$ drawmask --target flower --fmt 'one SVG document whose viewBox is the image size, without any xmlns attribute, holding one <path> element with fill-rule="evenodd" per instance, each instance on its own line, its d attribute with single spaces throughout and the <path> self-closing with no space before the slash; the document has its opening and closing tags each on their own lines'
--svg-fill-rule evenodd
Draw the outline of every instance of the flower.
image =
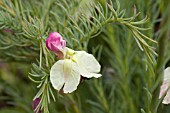
<svg viewBox="0 0 170 113">
<path fill-rule="evenodd" d="M 46 47 L 51 51 L 55 53 L 56 53 L 56 54 L 59 58 L 63 58 L 64 56 L 63 57 L 64 53 L 64 49 L 66 46 L 66 41 L 62 39 L 62 37 L 59 33 L 55 32 L 52 32 L 52 34 L 51 32 L 46 40 Z"/>
<path fill-rule="evenodd" d="M 10 29 L 3 29 L 3 32 L 7 33 L 11 33 L 12 35 L 13 31 Z"/>
<path fill-rule="evenodd" d="M 39 110 L 38 109 L 36 110 L 36 109 L 38 105 L 39 104 L 41 99 L 40 98 L 36 98 L 33 102 L 33 107 L 34 113 L 39 113 L 43 113 L 41 112 L 43 111 Z M 39 111 L 37 112 L 37 110 Z"/>
<path fill-rule="evenodd" d="M 78 85 L 80 82 L 81 76 L 88 78 L 94 77 L 97 78 L 102 76 L 101 74 L 97 74 L 100 70 L 101 67 L 97 60 L 95 59 L 93 55 L 86 53 L 88 52 L 82 51 L 75 51 L 68 48 L 66 48 L 66 54 L 64 59 L 62 60 L 57 61 L 52 67 L 50 71 L 50 80 L 52 84 L 52 85 L 55 89 L 59 91 L 60 91 L 62 88 L 64 93 L 70 93 L 76 90 Z"/>
<path fill-rule="evenodd" d="M 170 88 L 169 90 L 170 84 L 170 67 L 169 67 L 165 69 L 164 72 L 164 77 L 162 85 L 161 85 L 159 98 L 163 97 L 165 94 L 165 96 L 162 103 L 165 104 L 169 104 L 170 102 Z"/>
</svg>

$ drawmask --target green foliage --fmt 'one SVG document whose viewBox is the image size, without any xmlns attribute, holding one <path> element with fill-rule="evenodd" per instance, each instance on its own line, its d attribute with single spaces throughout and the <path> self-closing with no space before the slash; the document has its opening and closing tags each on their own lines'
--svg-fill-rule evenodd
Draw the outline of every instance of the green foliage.
<svg viewBox="0 0 170 113">
<path fill-rule="evenodd" d="M 30 86 L 37 84 L 37 88 L 31 86 L 29 90 L 24 88 L 29 87 L 23 82 L 23 78 L 14 79 L 20 83 L 22 87 L 19 87 L 19 92 L 15 92 L 13 84 L 17 85 L 17 82 L 12 84 L 9 78 L 5 79 L 3 77 L 6 73 L 1 73 L 0 81 L 0 98 L 6 102 L 10 99 L 12 101 L 13 107 L 11 108 L 13 112 L 22 113 L 32 112 L 30 98 L 42 98 L 36 110 L 41 109 L 43 113 L 88 113 L 145 113 L 168 112 L 168 108 L 162 107 L 158 98 L 159 94 L 159 90 L 162 80 L 162 74 L 166 64 L 170 59 L 170 47 L 168 20 L 169 10 L 167 2 L 167 7 L 163 7 L 161 0 L 156 1 L 138 0 L 117 0 L 113 1 L 97 0 L 63 0 L 65 1 L 57 0 L 38 0 L 34 1 L 30 0 L 1 0 L 0 5 L 0 61 L 17 62 L 22 62 L 22 65 L 17 63 L 17 67 L 22 67 L 23 65 L 32 63 L 31 68 L 27 66 L 26 73 L 23 68 L 24 74 L 21 75 L 26 79 L 30 78 L 34 83 L 29 82 Z M 85 80 L 73 94 L 61 94 L 53 89 L 49 80 L 49 74 L 51 66 L 57 61 L 56 56 L 46 48 L 45 43 L 47 36 L 51 31 L 56 31 L 60 33 L 67 42 L 67 46 L 75 50 L 85 50 L 93 53 L 100 62 L 102 66 L 102 73 L 103 77 L 96 79 Z M 24 94 L 28 92 L 32 94 L 27 97 L 20 97 L 19 95 L 22 92 Z M 9 108 L 8 110 L 3 109 L 2 113 L 6 113 L 11 112 Z M 11 77 L 17 75 L 17 73 L 11 73 Z M 28 76 L 23 76 L 28 74 L 28 69 L 30 69 Z M 4 97 L 4 91 L 8 98 Z M 3 67 L 0 72 L 5 72 L 4 71 Z M 37 95 L 33 97 L 32 92 Z M 7 83 L 7 91 L 5 88 Z"/>
</svg>

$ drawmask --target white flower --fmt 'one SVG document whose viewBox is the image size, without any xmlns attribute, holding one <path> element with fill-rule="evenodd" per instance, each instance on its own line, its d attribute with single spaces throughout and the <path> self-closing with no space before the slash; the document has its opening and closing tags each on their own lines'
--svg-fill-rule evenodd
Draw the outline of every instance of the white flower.
<svg viewBox="0 0 170 113">
<path fill-rule="evenodd" d="M 165 95 L 166 92 L 166 96 L 164 98 L 162 103 L 165 104 L 170 104 L 170 88 L 169 90 L 170 84 L 170 67 L 169 67 L 165 69 L 164 72 L 164 77 L 163 81 L 160 91 L 159 99 L 160 98 Z"/>
<path fill-rule="evenodd" d="M 76 90 L 78 85 L 80 82 L 81 75 L 82 76 L 88 78 L 94 77 L 97 78 L 103 75 L 99 74 L 96 73 L 100 72 L 100 69 L 101 67 L 97 60 L 95 59 L 93 55 L 86 53 L 88 52 L 82 51 L 75 51 L 68 48 L 66 48 L 67 50 L 64 60 L 60 60 L 55 63 L 52 67 L 50 71 L 50 80 L 52 84 L 52 85 L 55 89 L 59 91 L 63 88 L 64 93 L 70 93 Z"/>
</svg>

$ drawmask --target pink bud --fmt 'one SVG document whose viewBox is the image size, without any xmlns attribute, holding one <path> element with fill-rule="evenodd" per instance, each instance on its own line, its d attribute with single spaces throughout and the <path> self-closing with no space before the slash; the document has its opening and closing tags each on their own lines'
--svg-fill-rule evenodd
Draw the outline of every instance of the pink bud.
<svg viewBox="0 0 170 113">
<path fill-rule="evenodd" d="M 13 31 L 9 29 L 3 29 L 3 32 L 7 33 L 11 33 L 12 35 Z"/>
<path fill-rule="evenodd" d="M 42 113 L 42 111 L 38 109 L 36 110 L 37 107 L 40 102 L 40 98 L 36 98 L 33 102 L 33 107 L 34 113 Z M 37 112 L 37 110 L 38 110 L 38 111 Z"/>
<path fill-rule="evenodd" d="M 66 46 L 66 41 L 62 39 L 62 37 L 59 33 L 55 32 L 52 32 L 52 34 L 51 32 L 46 40 L 46 47 L 51 51 L 55 53 L 56 53 L 59 58 L 63 58 L 64 54 L 63 51 Z"/>
</svg>

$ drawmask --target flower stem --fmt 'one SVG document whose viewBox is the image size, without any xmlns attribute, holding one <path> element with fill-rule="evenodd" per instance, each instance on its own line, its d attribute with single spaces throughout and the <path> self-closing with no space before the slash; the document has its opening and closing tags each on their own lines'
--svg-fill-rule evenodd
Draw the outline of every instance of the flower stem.
<svg viewBox="0 0 170 113">
<path fill-rule="evenodd" d="M 152 92 L 153 94 L 151 105 L 151 112 L 153 113 L 157 113 L 159 106 L 160 103 L 158 99 L 160 90 L 160 86 L 162 83 L 163 73 L 165 66 L 165 55 L 166 41 L 168 37 L 168 35 L 170 28 L 168 28 L 164 30 L 159 38 L 158 45 L 158 57 L 156 69 L 155 74 L 156 74 L 155 79 L 155 84 L 154 84 Z M 164 14 L 166 15 L 162 17 L 164 18 L 163 19 L 161 25 L 162 28 L 167 25 L 169 25 L 169 17 L 168 17 L 169 15 L 170 13 L 169 10 L 165 10 L 167 11 L 164 13 L 169 13 L 169 14 Z M 170 4 L 169 5 L 170 7 Z"/>
<path fill-rule="evenodd" d="M 40 59 L 39 68 L 43 67 L 42 66 L 42 53 L 43 51 L 42 48 L 43 50 L 42 46 L 43 48 L 42 42 L 42 38 L 40 36 Z"/>
</svg>

